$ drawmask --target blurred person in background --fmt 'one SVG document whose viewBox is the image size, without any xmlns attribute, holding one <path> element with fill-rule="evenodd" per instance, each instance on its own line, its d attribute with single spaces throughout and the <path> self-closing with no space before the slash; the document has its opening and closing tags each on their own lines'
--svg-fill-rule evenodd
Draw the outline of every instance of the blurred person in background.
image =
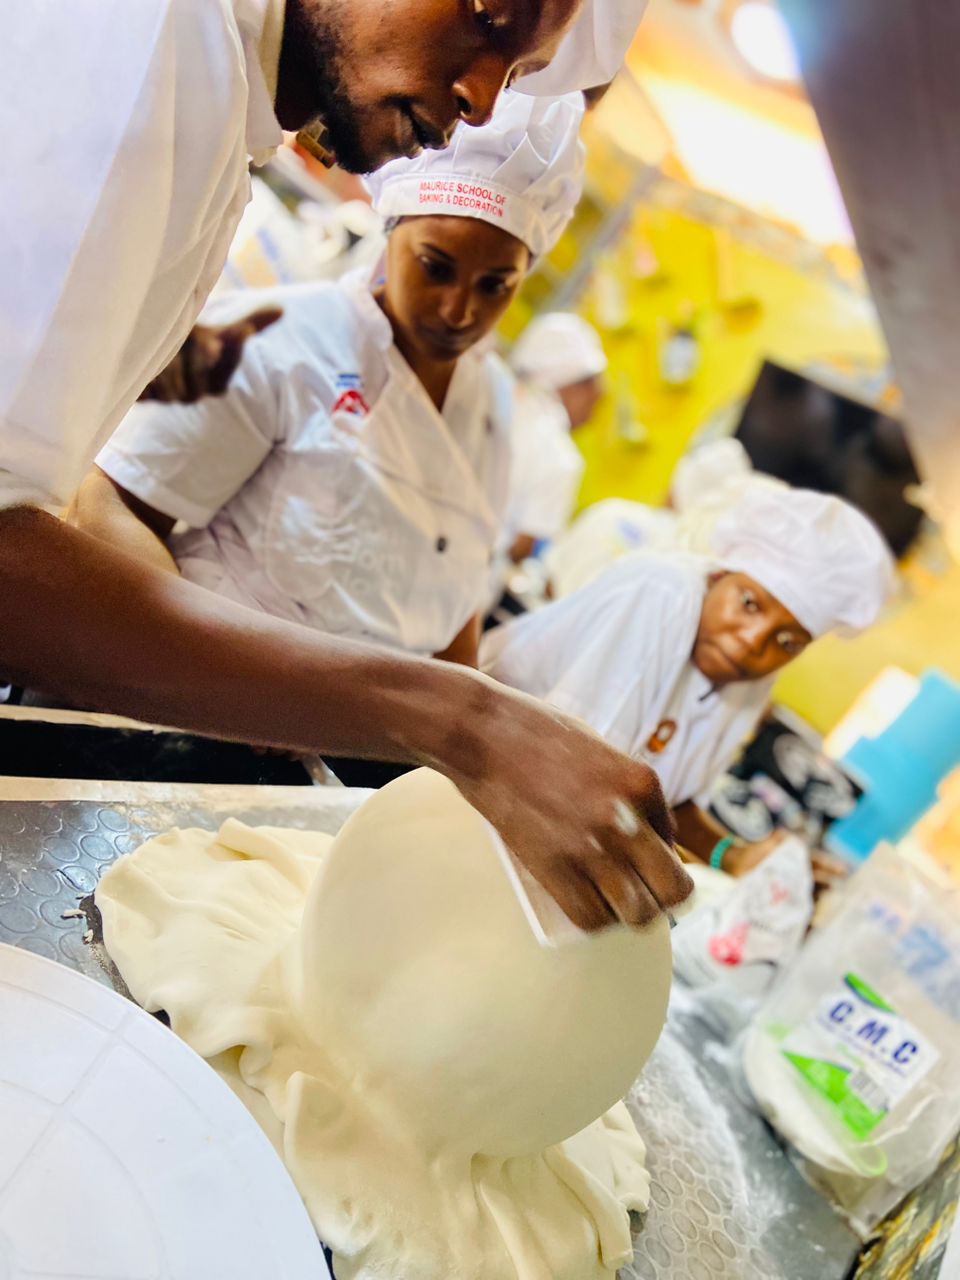
<svg viewBox="0 0 960 1280">
<path fill-rule="evenodd" d="M 534 553 L 537 543 L 556 538 L 566 528 L 575 509 L 585 469 L 584 460 L 571 435 L 589 422 L 603 395 L 607 360 L 599 335 L 590 324 L 575 314 L 555 312 L 536 317 L 525 329 L 510 352 L 509 364 L 517 379 L 514 415 L 514 448 L 506 531 L 509 560 L 516 565 Z"/>
<path fill-rule="evenodd" d="M 556 598 L 561 598 L 585 585 L 621 557 L 639 550 L 679 548 L 698 551 L 700 527 L 709 525 L 711 518 L 731 502 L 754 473 L 745 448 L 734 438 L 725 438 L 699 446 L 680 459 L 673 473 L 667 506 L 654 506 L 621 498 L 604 499 L 586 508 L 546 552 L 545 563 Z"/>
</svg>

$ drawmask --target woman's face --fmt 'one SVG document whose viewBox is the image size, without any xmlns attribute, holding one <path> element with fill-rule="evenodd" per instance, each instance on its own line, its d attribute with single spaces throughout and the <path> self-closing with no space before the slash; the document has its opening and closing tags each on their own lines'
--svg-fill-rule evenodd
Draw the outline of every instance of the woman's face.
<svg viewBox="0 0 960 1280">
<path fill-rule="evenodd" d="M 515 295 L 530 265 L 530 252 L 522 242 L 500 228 L 479 219 L 441 215 L 406 218 L 390 234 L 386 255 L 386 282 L 379 300 L 394 329 L 395 340 L 403 353 L 438 363 L 453 362 L 492 330 Z"/>
<path fill-rule="evenodd" d="M 712 575 L 709 582 L 692 657 L 693 662 L 716 687 L 736 681 L 760 679 L 775 672 L 801 653 L 812 640 L 811 635 L 782 603 L 747 574 L 729 572 Z"/>
</svg>

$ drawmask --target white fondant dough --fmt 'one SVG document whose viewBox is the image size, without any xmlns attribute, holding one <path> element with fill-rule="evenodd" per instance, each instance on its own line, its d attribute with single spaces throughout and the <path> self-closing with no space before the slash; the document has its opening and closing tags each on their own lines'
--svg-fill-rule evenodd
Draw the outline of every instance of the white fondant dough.
<svg viewBox="0 0 960 1280">
<path fill-rule="evenodd" d="M 604 1280 L 632 1257 L 628 1210 L 645 1208 L 649 1191 L 642 1141 L 620 1101 L 650 1055 L 664 1023 L 672 964 L 665 920 L 646 930 L 613 929 L 575 945 L 542 948 L 533 936 L 482 819 L 441 775 L 420 769 L 375 794 L 335 837 L 226 823 L 218 834 L 178 830 L 151 842 L 107 871 L 97 892 L 106 945 L 137 1000 L 150 1010 L 166 1009 L 173 1027 L 231 1083 L 281 1150 L 322 1238 L 334 1249 L 337 1280 Z"/>
</svg>

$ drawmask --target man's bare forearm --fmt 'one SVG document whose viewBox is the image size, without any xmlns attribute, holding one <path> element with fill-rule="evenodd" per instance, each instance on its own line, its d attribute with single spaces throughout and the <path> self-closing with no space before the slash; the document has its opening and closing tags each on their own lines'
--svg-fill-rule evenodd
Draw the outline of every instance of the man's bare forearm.
<svg viewBox="0 0 960 1280">
<path fill-rule="evenodd" d="M 149 565 L 169 573 L 179 573 L 178 565 L 165 542 L 176 522 L 136 498 L 95 466 L 85 478 L 66 513 L 66 522 L 134 557 L 142 564 Z"/>
<path fill-rule="evenodd" d="M 478 714 L 485 700 L 485 682 L 456 669 L 330 638 L 241 607 L 150 566 L 40 512 L 24 508 L 0 513 L 0 666 L 9 677 L 69 696 L 72 702 L 230 738 L 283 747 L 415 762 L 435 759 L 458 746 L 447 741 L 438 720 Z"/>
<path fill-rule="evenodd" d="M 221 736 L 281 747 L 433 765 L 447 775 L 579 926 L 592 930 L 616 921 L 642 925 L 685 898 L 692 886 L 670 845 L 673 830 L 655 774 L 569 719 L 458 664 L 406 657 L 328 637 L 240 607 L 36 510 L 22 508 L 0 512 L 0 669 L 9 677 L 67 694 L 72 702 Z"/>
</svg>

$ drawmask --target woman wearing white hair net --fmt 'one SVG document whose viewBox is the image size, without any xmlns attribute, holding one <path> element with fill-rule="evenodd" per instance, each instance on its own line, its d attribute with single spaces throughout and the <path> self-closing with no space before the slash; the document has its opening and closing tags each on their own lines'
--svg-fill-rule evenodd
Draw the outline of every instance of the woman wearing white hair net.
<svg viewBox="0 0 960 1280">
<path fill-rule="evenodd" d="M 677 822 L 680 843 L 695 856 L 733 874 L 744 874 L 771 849 L 770 841 L 750 846 L 733 841 L 698 808 L 697 801 L 729 764 L 765 711 L 776 674 L 820 636 L 832 631 L 853 633 L 871 626 L 894 589 L 893 560 L 879 532 L 863 514 L 839 498 L 771 483 L 746 484 L 733 505 L 717 515 L 707 534 L 708 555 L 674 550 L 641 552 L 624 558 L 593 581 L 568 597 L 486 635 L 481 654 L 482 669 L 508 685 L 539 697 L 587 722 L 615 746 L 654 767 Z"/>
<path fill-rule="evenodd" d="M 483 603 L 490 556 L 503 519 L 510 454 L 511 391 L 497 361 L 476 346 L 501 318 L 533 261 L 552 246 L 575 207 L 582 184 L 581 94 L 545 100 L 508 92 L 490 125 L 481 130 L 461 129 L 450 148 L 390 163 L 368 179 L 374 202 L 390 230 L 380 270 L 356 272 L 342 280 L 269 292 L 284 316 L 247 349 L 226 394 L 191 404 L 136 405 L 100 455 L 76 506 L 79 524 L 221 595 L 327 633 L 477 665 L 478 611 Z M 249 293 L 233 301 L 249 309 Z M 173 534 L 178 519 L 191 528 Z"/>
<path fill-rule="evenodd" d="M 572 213 L 582 186 L 582 95 L 540 98 L 507 92 L 488 127 L 460 130 L 448 150 L 392 162 L 368 179 L 374 202 L 390 230 L 380 271 L 362 270 L 337 282 L 274 290 L 256 297 L 282 307 L 283 317 L 246 349 L 226 393 L 191 404 L 142 403 L 134 407 L 99 457 L 74 509 L 80 526 L 224 597 L 325 633 L 475 666 L 490 560 L 504 517 L 510 460 L 511 386 L 497 359 L 478 348 L 510 303 L 532 262 L 553 245 Z M 370 785 L 381 774 L 342 764 L 343 779 Z M 250 310 L 247 291 L 220 305 Z"/>
</svg>

